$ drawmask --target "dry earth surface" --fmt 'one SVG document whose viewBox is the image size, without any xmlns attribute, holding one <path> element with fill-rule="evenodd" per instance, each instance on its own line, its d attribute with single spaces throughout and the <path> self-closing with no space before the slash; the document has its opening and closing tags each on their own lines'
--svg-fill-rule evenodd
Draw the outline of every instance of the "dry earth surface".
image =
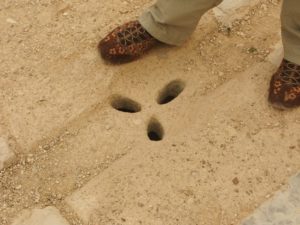
<svg viewBox="0 0 300 225">
<path fill-rule="evenodd" d="M 0 225 L 11 224 L 19 215 L 50 206 L 55 206 L 69 223 L 75 225 L 117 224 L 174 225 L 229 225 L 238 224 L 278 190 L 285 190 L 288 179 L 300 170 L 300 141 L 298 133 L 300 126 L 300 109 L 289 111 L 278 111 L 268 105 L 267 98 L 268 84 L 281 59 L 280 30 L 280 0 L 261 0 L 241 8 L 234 18 L 230 17 L 231 26 L 216 19 L 213 10 L 204 16 L 191 39 L 181 48 L 161 46 L 136 62 L 120 66 L 114 66 L 101 61 L 96 48 L 98 41 L 115 26 L 137 17 L 151 2 L 143 0 L 77 0 L 73 1 L 49 0 L 1 0 L 0 5 L 0 44 L 1 48 L 0 65 L 0 149 L 10 149 L 10 155 L 3 165 L 0 158 L 0 167 L 4 166 L 0 173 Z M 156 101 L 166 85 L 175 80 L 173 91 L 182 88 L 182 93 L 170 103 L 162 105 Z M 110 103 L 116 101 L 116 106 L 121 106 L 122 98 L 129 98 L 141 105 L 141 111 L 136 113 L 125 113 L 114 109 Z M 163 134 L 163 140 L 156 142 L 149 140 L 146 132 L 150 123 L 158 134 Z"/>
</svg>

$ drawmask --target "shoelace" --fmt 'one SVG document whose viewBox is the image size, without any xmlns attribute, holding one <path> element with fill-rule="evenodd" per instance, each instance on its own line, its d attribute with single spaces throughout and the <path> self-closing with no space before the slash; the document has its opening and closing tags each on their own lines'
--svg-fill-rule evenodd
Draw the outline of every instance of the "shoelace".
<svg viewBox="0 0 300 225">
<path fill-rule="evenodd" d="M 152 38 L 151 37 L 145 29 L 144 30 L 140 24 L 138 24 L 134 27 L 129 27 L 127 28 L 123 31 L 118 33 L 118 42 L 125 46 L 128 46 L 132 44 L 141 42 L 150 38 Z"/>
<path fill-rule="evenodd" d="M 286 60 L 284 60 L 281 66 L 281 70 L 279 74 L 279 75 L 283 82 L 284 82 L 289 85 L 300 85 L 300 66 L 290 62 Z"/>
</svg>

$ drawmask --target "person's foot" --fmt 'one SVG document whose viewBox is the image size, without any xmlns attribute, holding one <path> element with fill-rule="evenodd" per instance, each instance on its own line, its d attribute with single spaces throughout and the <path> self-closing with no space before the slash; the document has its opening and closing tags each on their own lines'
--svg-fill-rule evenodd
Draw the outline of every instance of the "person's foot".
<svg viewBox="0 0 300 225">
<path fill-rule="evenodd" d="M 269 101 L 274 107 L 282 109 L 288 108 L 292 108 L 300 106 L 300 66 L 287 60 L 283 59 L 282 63 L 277 71 L 273 76 L 270 83 L 269 96 Z"/>
<path fill-rule="evenodd" d="M 113 63 L 123 63 L 132 61 L 136 59 L 145 53 L 158 43 L 160 42 L 154 38 L 144 29 L 138 21 L 132 21 L 116 28 L 110 33 L 102 40 L 100 42 L 98 46 L 99 51 L 101 55 L 104 59 Z"/>
</svg>

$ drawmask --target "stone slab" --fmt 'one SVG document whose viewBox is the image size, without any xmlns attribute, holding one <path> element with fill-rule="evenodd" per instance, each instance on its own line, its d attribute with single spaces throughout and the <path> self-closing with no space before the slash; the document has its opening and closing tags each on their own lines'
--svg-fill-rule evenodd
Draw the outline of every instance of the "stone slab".
<svg viewBox="0 0 300 225">
<path fill-rule="evenodd" d="M 280 139 L 281 124 L 272 118 L 273 109 L 269 109 L 264 95 L 269 81 L 264 74 L 271 74 L 275 66 L 265 62 L 250 69 L 243 74 L 220 87 L 209 95 L 197 98 L 192 106 L 184 98 L 188 90 L 181 96 L 180 104 L 169 105 L 170 112 L 177 111 L 175 116 L 159 111 L 160 121 L 168 121 L 163 124 L 168 138 L 159 145 L 135 145 L 137 150 L 123 158 L 93 179 L 66 199 L 67 203 L 86 224 L 161 224 L 196 224 L 195 221 L 202 220 L 202 224 L 224 224 L 225 219 L 237 225 L 245 215 L 238 216 L 245 213 L 245 205 L 250 210 L 254 210 L 255 203 L 263 197 L 273 192 L 270 182 L 281 184 L 288 175 L 287 168 L 277 166 L 283 162 L 292 167 L 292 158 L 297 157 L 297 153 L 289 157 L 282 153 L 282 149 L 289 149 L 291 143 L 296 143 L 298 138 L 295 134 L 295 130 L 300 128 L 293 120 L 284 122 L 289 128 L 288 132 L 294 129 L 291 133 L 285 133 L 285 140 Z M 205 171 L 198 167 L 200 162 L 205 158 L 212 162 L 216 161 L 220 170 L 213 176 L 213 172 Z M 212 145 L 203 150 L 200 146 L 208 140 Z M 234 211 L 238 217 L 229 219 L 225 217 Z M 231 182 L 235 177 L 239 177 L 238 182 Z M 219 207 L 219 201 L 223 202 L 220 210 Z M 224 142 L 224 134 L 229 140 Z M 209 128 L 201 131 L 204 126 Z M 214 196 L 219 196 L 217 201 Z"/>
<path fill-rule="evenodd" d="M 46 207 L 48 208 L 40 209 L 34 209 L 31 211 L 25 211 L 14 221 L 12 225 L 69 225 L 69 224 L 66 219 L 62 217 L 58 210 L 54 207 Z"/>
<path fill-rule="evenodd" d="M 265 203 L 255 211 L 253 215 L 246 219 L 241 225 L 299 225 L 300 223 L 300 173 L 293 178 L 292 178 L 288 188 L 286 191 L 277 193 L 272 199 Z"/>
<path fill-rule="evenodd" d="M 0 170 L 2 170 L 7 163 L 13 159 L 15 155 L 14 154 L 13 152 L 9 147 L 6 141 L 3 137 L 0 137 Z"/>
</svg>

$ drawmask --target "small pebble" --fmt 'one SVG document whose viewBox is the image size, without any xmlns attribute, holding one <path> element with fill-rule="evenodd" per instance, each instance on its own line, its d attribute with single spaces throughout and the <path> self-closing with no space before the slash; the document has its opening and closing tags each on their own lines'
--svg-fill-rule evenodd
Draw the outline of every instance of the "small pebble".
<svg viewBox="0 0 300 225">
<path fill-rule="evenodd" d="M 17 23 L 14 19 L 10 18 L 8 18 L 7 17 L 6 22 L 12 24 L 17 24 Z"/>
<path fill-rule="evenodd" d="M 232 181 L 234 185 L 238 185 L 239 184 L 239 180 L 236 176 Z"/>
</svg>

